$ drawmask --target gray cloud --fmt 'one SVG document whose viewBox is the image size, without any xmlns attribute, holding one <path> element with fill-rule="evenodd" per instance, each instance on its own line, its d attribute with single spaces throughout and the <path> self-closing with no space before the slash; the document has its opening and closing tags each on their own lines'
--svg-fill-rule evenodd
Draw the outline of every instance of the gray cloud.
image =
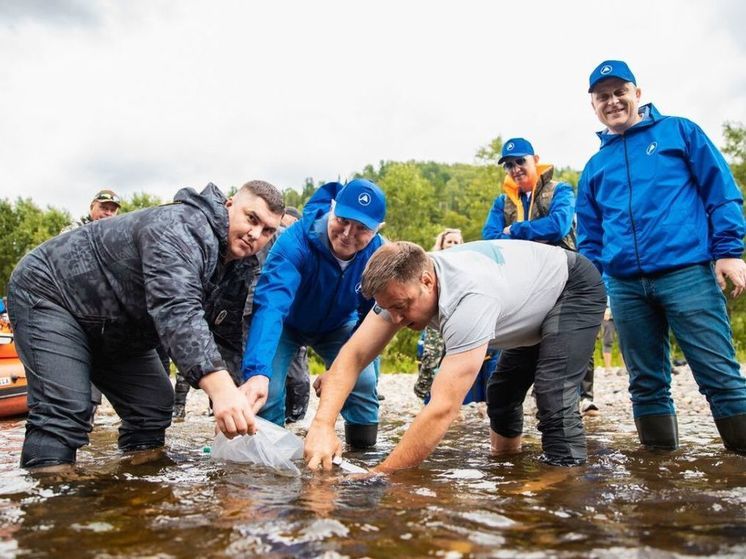
<svg viewBox="0 0 746 559">
<path fill-rule="evenodd" d="M 708 4 L 714 11 L 714 16 L 713 21 L 717 29 L 721 29 L 728 33 L 733 42 L 738 48 L 740 52 L 746 53 L 746 33 L 744 33 L 744 24 L 746 21 L 746 3 L 741 0 L 721 0 Z"/>
<path fill-rule="evenodd" d="M 101 16 L 100 4 L 83 0 L 0 0 L 0 25 L 9 26 L 30 22 L 39 22 L 53 25 L 70 26 L 95 26 L 100 22 Z"/>
</svg>

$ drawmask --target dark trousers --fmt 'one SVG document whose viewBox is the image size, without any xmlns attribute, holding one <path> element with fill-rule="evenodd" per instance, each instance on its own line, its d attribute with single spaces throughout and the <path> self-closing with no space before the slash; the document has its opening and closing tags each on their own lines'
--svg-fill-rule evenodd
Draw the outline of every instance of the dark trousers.
<svg viewBox="0 0 746 559">
<path fill-rule="evenodd" d="M 598 271 L 584 256 L 568 253 L 569 277 L 563 292 L 544 320 L 541 330 L 541 342 L 532 346 L 509 349 L 502 352 L 497 369 L 490 379 L 487 398 L 491 428 L 498 434 L 505 437 L 516 437 L 523 432 L 523 403 L 527 392 L 533 383 L 537 407 L 538 429 L 542 434 L 543 460 L 556 465 L 572 465 L 584 462 L 587 456 L 584 430 L 578 407 L 581 382 L 586 374 L 606 305 L 606 293 Z"/>
<path fill-rule="evenodd" d="M 79 322 L 65 309 L 43 298 L 33 295 L 21 286 L 11 283 L 9 290 L 9 306 L 17 351 L 27 373 L 29 411 L 21 460 L 21 467 L 35 467 L 75 462 L 77 448 L 87 444 L 92 406 L 91 399 L 91 381 L 95 384 L 112 404 L 122 421 L 119 431 L 119 448 L 125 451 L 159 447 L 164 444 L 165 429 L 170 425 L 173 393 L 170 381 L 155 350 L 129 352 L 113 355 L 101 352 Z"/>
</svg>

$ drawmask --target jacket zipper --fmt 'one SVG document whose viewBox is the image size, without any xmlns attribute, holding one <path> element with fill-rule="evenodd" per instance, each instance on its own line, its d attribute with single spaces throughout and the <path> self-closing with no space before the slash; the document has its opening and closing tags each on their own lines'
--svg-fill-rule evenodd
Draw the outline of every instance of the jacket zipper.
<svg viewBox="0 0 746 559">
<path fill-rule="evenodd" d="M 628 154 L 627 148 L 626 135 L 622 136 L 623 141 L 625 160 L 626 171 L 628 182 L 629 197 L 628 202 L 629 213 L 632 229 L 635 254 L 640 275 L 644 274 L 643 273 L 639 254 L 637 236 L 635 222 L 632 209 L 632 186 Z"/>
<path fill-rule="evenodd" d="M 337 300 L 332 300 L 332 302 L 328 305 L 327 310 L 325 314 L 323 319 L 319 325 L 319 330 L 318 328 L 317 333 L 320 331 L 321 326 L 325 323 L 329 316 L 332 310 L 332 308 L 335 304 Z M 339 275 L 335 286 L 334 293 L 337 294 L 338 292 L 346 270 L 343 270 Z"/>
</svg>

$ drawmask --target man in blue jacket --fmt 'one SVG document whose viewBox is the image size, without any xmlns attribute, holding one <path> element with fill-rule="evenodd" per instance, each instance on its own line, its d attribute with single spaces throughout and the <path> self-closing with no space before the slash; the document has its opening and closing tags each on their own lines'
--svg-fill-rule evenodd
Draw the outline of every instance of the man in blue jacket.
<svg viewBox="0 0 746 559">
<path fill-rule="evenodd" d="M 551 164 L 541 164 L 530 142 L 523 138 L 512 138 L 504 143 L 498 164 L 504 166 L 506 173 L 502 194 L 495 199 L 482 231 L 483 238 L 487 240 L 500 239 L 520 239 L 548 243 L 572 250 L 576 250 L 573 223 L 575 204 L 575 196 L 572 188 L 569 184 L 552 180 L 554 168 Z"/>
<path fill-rule="evenodd" d="M 245 383 L 242 387 L 251 402 L 267 399 L 259 415 L 279 425 L 285 423 L 286 376 L 291 361 L 301 346 L 310 346 L 330 366 L 358 323 L 372 307 L 373 301 L 363 298 L 359 291 L 362 273 L 369 258 L 384 242 L 378 231 L 384 222 L 386 206 L 385 195 L 377 185 L 365 179 L 355 179 L 347 184 L 329 183 L 319 188 L 305 206 L 302 219 L 279 236 L 266 261 L 254 295 L 253 316 L 242 367 Z M 357 447 L 373 446 L 377 440 L 378 404 L 374 366 L 369 363 L 359 378 L 342 411 L 347 443 Z"/>
<path fill-rule="evenodd" d="M 669 327 L 684 353 L 702 393 L 706 396 L 725 447 L 746 454 L 746 384 L 735 355 L 725 301 L 726 278 L 733 282 L 732 296 L 738 297 L 746 285 L 746 263 L 742 260 L 744 228 L 741 194 L 722 155 L 697 125 L 683 118 L 661 115 L 652 104 L 639 106 L 641 91 L 626 63 L 612 60 L 601 63 L 590 76 L 591 105 L 606 130 L 599 133 L 602 148 L 588 161 L 580 180 L 577 205 L 579 249 L 605 274 L 613 314 L 624 359 L 630 375 L 630 389 L 636 426 L 642 445 L 655 448 L 673 449 L 678 446 L 678 431 L 674 405 L 670 392 L 671 372 L 668 335 Z"/>
</svg>

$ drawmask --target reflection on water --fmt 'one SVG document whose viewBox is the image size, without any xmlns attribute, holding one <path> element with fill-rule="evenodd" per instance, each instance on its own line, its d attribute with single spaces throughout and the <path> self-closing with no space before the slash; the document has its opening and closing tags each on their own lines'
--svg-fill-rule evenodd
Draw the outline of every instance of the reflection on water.
<svg viewBox="0 0 746 559">
<path fill-rule="evenodd" d="M 74 478 L 39 481 L 19 470 L 16 465 L 23 435 L 23 421 L 0 422 L 0 557 L 387 557 L 599 557 L 746 556 L 746 458 L 723 451 L 711 421 L 694 416 L 680 418 L 683 449 L 672 453 L 651 453 L 640 449 L 628 416 L 608 414 L 588 421 L 590 463 L 584 467 L 556 469 L 536 461 L 541 451 L 537 434 L 529 430 L 527 453 L 507 458 L 489 457 L 485 419 L 470 407 L 428 462 L 423 467 L 384 478 L 362 480 L 336 475 L 314 476 L 304 472 L 301 478 L 279 477 L 252 467 L 215 463 L 205 450 L 212 438 L 212 421 L 196 414 L 170 429 L 168 455 L 153 463 L 135 466 L 122 461 L 116 450 L 116 422 L 104 417 L 93 434 L 93 444 L 79 452 L 80 473 Z M 408 408 L 395 415 L 388 412 L 377 451 L 346 455 L 356 463 L 373 465 L 391 450 L 412 417 Z"/>
</svg>

